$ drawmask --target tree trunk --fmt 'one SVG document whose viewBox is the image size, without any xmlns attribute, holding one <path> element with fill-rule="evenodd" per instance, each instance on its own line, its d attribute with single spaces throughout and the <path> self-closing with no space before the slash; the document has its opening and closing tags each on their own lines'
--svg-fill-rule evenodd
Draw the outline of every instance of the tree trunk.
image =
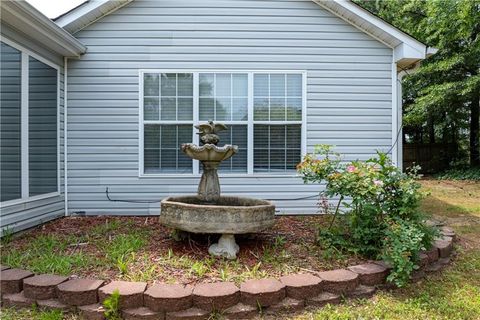
<svg viewBox="0 0 480 320">
<path fill-rule="evenodd" d="M 478 91 L 474 94 L 470 109 L 471 114 L 470 129 L 470 165 L 473 167 L 480 167 L 480 132 L 479 128 L 480 124 L 480 91 Z"/>
</svg>

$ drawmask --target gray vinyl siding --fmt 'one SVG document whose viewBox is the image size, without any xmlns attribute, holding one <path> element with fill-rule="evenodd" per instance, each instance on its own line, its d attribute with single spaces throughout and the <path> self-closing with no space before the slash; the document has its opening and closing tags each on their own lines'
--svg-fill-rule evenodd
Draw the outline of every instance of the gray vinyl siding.
<svg viewBox="0 0 480 320">
<path fill-rule="evenodd" d="M 78 39 L 88 47 L 88 52 L 79 60 L 69 62 L 68 163 L 69 212 L 83 211 L 89 215 L 103 214 L 122 215 L 159 215 L 159 203 L 148 204 L 108 202 L 104 189 L 109 188 L 112 198 L 124 200 L 159 200 L 167 196 L 196 192 L 199 176 L 138 177 L 139 163 L 139 98 L 139 69 L 189 69 L 266 70 L 307 70 L 307 149 L 311 152 L 316 144 L 327 143 L 336 145 L 339 152 L 345 153 L 347 160 L 366 159 L 372 156 L 376 149 L 389 150 L 392 138 L 392 50 L 311 1 L 226 0 L 166 0 L 156 1 L 136 0 L 75 34 Z M 300 178 L 293 176 L 220 176 L 222 193 L 273 199 L 290 199 L 315 195 L 321 188 L 317 185 L 305 185 Z M 279 200 L 275 202 L 280 213 L 317 213 L 316 199 L 291 201 Z"/>
<path fill-rule="evenodd" d="M 64 167 L 63 163 L 64 155 L 64 84 L 63 57 L 56 55 L 40 44 L 31 39 L 26 35 L 20 33 L 11 28 L 7 25 L 1 23 L 1 36 L 6 38 L 52 62 L 60 66 L 60 93 L 59 110 L 58 114 L 59 118 L 59 131 L 60 173 L 60 195 L 55 196 L 39 200 L 27 201 L 17 204 L 4 206 L 3 203 L 0 209 L 0 224 L 1 228 L 0 233 L 7 229 L 14 231 L 18 231 L 30 228 L 59 217 L 64 216 Z"/>
</svg>

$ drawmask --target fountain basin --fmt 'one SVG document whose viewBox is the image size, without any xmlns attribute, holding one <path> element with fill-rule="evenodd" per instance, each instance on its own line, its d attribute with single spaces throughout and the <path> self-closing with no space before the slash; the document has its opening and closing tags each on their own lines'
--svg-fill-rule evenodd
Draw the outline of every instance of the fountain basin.
<svg viewBox="0 0 480 320">
<path fill-rule="evenodd" d="M 169 197 L 161 201 L 161 209 L 160 222 L 170 227 L 181 230 L 194 233 L 233 234 L 242 234 L 260 232 L 270 227 L 274 224 L 275 206 L 269 201 L 259 199 L 229 196 L 220 196 L 215 202 L 211 203 L 203 201 L 197 196 L 181 196 L 177 197 Z"/>
<path fill-rule="evenodd" d="M 201 161 L 220 162 L 228 159 L 234 155 L 238 152 L 238 146 L 230 145 L 226 145 L 222 147 L 217 146 L 213 144 L 205 144 L 201 146 L 198 146 L 192 143 L 186 143 L 181 145 L 181 148 L 184 153 L 191 158 Z"/>
</svg>

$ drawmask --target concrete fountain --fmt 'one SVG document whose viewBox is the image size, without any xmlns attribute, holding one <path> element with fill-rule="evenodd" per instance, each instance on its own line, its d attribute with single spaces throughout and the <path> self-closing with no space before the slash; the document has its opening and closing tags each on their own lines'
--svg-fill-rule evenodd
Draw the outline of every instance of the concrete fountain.
<svg viewBox="0 0 480 320">
<path fill-rule="evenodd" d="M 271 202 L 259 199 L 231 196 L 222 196 L 217 170 L 221 162 L 235 155 L 238 151 L 238 146 L 232 145 L 217 146 L 220 140 L 217 132 L 228 129 L 224 124 L 210 122 L 196 126 L 199 131 L 200 139 L 204 145 L 199 146 L 192 143 L 182 144 L 181 149 L 190 158 L 198 160 L 202 163 L 203 170 L 199 185 L 197 194 L 167 198 L 161 201 L 161 209 L 160 222 L 165 225 L 178 230 L 194 233 L 209 234 L 221 234 L 220 240 L 209 247 L 209 253 L 216 256 L 222 256 L 228 259 L 235 259 L 240 247 L 235 243 L 235 234 L 246 234 L 259 232 L 271 227 L 274 223 L 275 207 Z"/>
</svg>

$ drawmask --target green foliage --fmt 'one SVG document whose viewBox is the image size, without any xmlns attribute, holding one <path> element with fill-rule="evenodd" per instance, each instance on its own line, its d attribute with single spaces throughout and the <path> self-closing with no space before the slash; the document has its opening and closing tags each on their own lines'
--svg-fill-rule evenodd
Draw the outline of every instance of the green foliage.
<svg viewBox="0 0 480 320">
<path fill-rule="evenodd" d="M 120 299 L 120 294 L 118 290 L 114 290 L 112 294 L 107 298 L 103 301 L 103 306 L 105 310 L 104 315 L 107 320 L 120 320 L 121 318 L 119 307 Z"/>
<path fill-rule="evenodd" d="M 412 272 L 416 267 L 419 251 L 429 247 L 435 234 L 434 230 L 425 224 L 426 217 L 418 209 L 420 201 L 424 195 L 419 190 L 421 186 L 416 180 L 416 167 L 413 172 L 403 173 L 391 163 L 387 155 L 379 152 L 377 156 L 366 161 L 355 161 L 348 163 L 342 163 L 339 155 L 332 152 L 332 146 L 320 146 L 315 149 L 315 153 L 307 155 L 297 168 L 305 182 L 326 182 L 324 196 L 331 198 L 339 198 L 329 230 L 319 230 L 319 238 L 324 245 L 364 256 L 370 258 L 382 258 L 393 265 L 393 270 L 390 275 L 389 280 L 400 286 L 404 285 Z M 344 208 L 344 214 L 339 217 L 340 207 Z"/>
<path fill-rule="evenodd" d="M 39 316 L 39 320 L 60 320 L 64 319 L 64 316 L 62 311 L 60 310 L 51 310 L 49 311 L 45 311 L 44 313 L 40 313 Z"/>
<path fill-rule="evenodd" d="M 476 143 L 474 149 L 478 151 L 479 132 L 470 132 L 472 122 L 479 122 L 478 117 L 472 118 L 473 110 L 479 108 L 478 103 L 480 96 L 480 0 L 353 0 L 358 4 L 403 30 L 430 46 L 438 49 L 437 53 L 423 61 L 420 67 L 415 73 L 406 71 L 411 75 L 406 77 L 403 85 L 404 101 L 404 130 L 409 142 L 422 143 L 432 142 L 453 143 L 459 148 L 449 156 L 454 160 L 465 158 L 470 147 L 468 141 Z"/>
<path fill-rule="evenodd" d="M 125 261 L 125 257 L 126 257 L 130 254 L 135 252 L 141 249 L 147 243 L 147 239 L 146 234 L 139 232 L 128 234 L 122 234 L 115 236 L 105 249 L 106 251 L 106 256 L 111 259 L 114 263 L 118 263 L 118 261 Z"/>
<path fill-rule="evenodd" d="M 82 252 L 78 251 L 68 252 L 67 248 L 72 240 L 67 238 L 65 239 L 50 235 L 42 235 L 31 240 L 25 248 L 19 249 L 15 249 L 5 248 L 2 252 L 1 259 L 2 263 L 11 267 L 25 268 L 37 273 L 53 273 L 65 275 L 70 275 L 77 269 L 86 267 L 94 263 L 91 259 Z"/>
<path fill-rule="evenodd" d="M 13 239 L 13 235 L 14 235 L 13 229 L 11 229 L 7 227 L 6 227 L 2 229 L 2 233 L 1 242 L 0 242 L 2 245 L 6 245 L 10 243 Z"/>
<path fill-rule="evenodd" d="M 480 181 L 480 168 L 454 168 L 445 171 L 434 176 L 438 179 L 441 180 L 467 180 Z"/>
</svg>

